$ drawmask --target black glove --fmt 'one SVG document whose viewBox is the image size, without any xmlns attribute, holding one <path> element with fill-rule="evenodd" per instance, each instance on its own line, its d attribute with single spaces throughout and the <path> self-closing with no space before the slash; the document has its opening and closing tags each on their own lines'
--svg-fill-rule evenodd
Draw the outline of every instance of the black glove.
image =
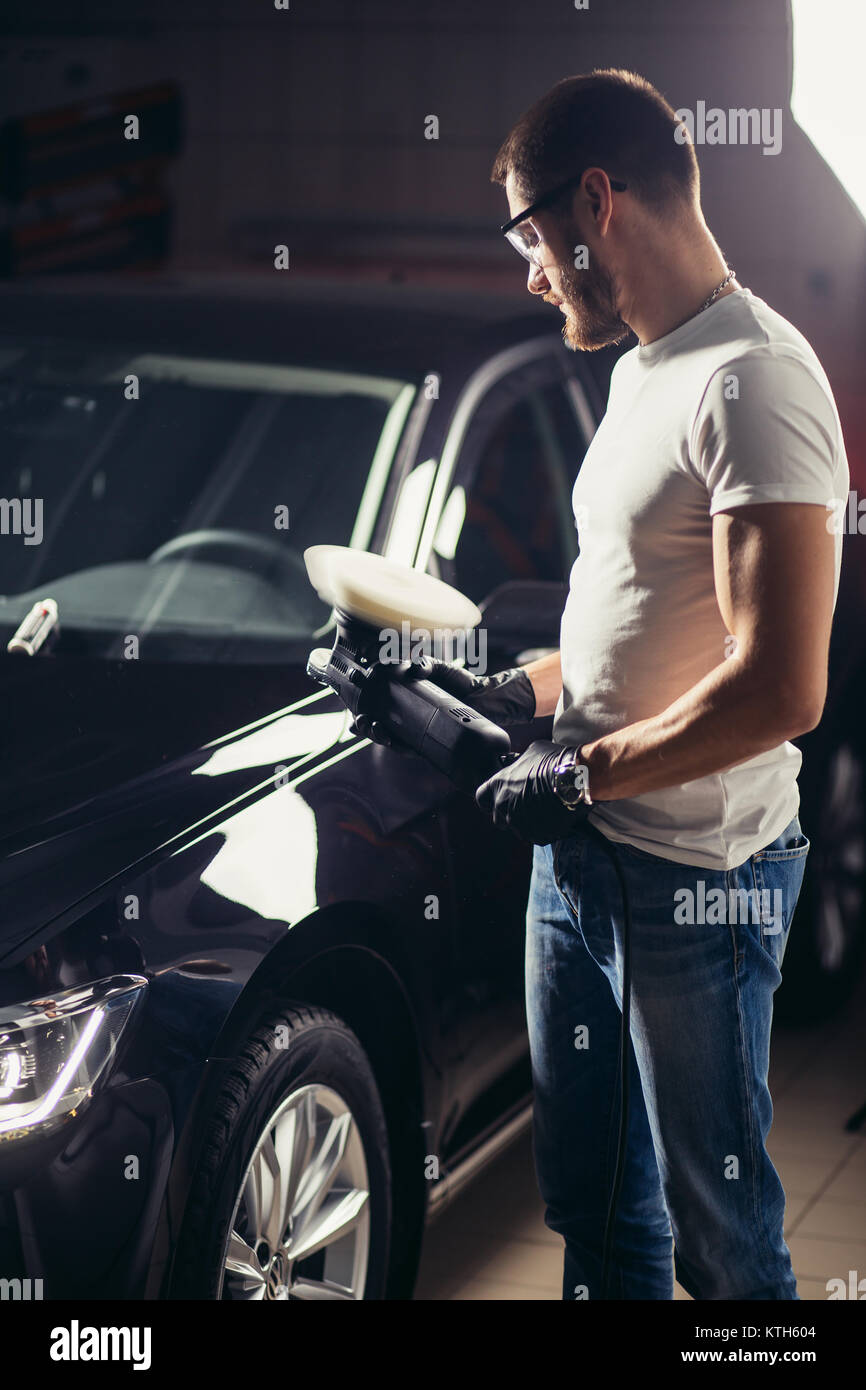
<svg viewBox="0 0 866 1390">
<path fill-rule="evenodd" d="M 460 667 L 436 658 L 424 656 L 413 664 L 413 675 L 432 681 L 494 723 L 504 726 L 530 721 L 535 717 L 536 705 L 535 692 L 531 681 L 523 667 L 510 668 L 489 676 L 475 675 Z"/>
<path fill-rule="evenodd" d="M 588 808 L 582 805 L 574 809 L 567 808 L 554 789 L 553 769 L 562 758 L 565 750 L 561 744 L 539 740 L 530 744 L 523 754 L 483 783 L 476 791 L 476 803 L 484 810 L 491 812 L 495 824 L 509 827 L 522 838 L 538 845 L 546 845 L 571 835 L 587 817 Z"/>
<path fill-rule="evenodd" d="M 535 717 L 536 705 L 534 688 L 523 667 L 510 668 L 488 677 L 474 675 L 462 668 L 440 659 L 423 655 L 407 664 L 407 673 L 412 678 L 430 680 L 496 724 L 505 725 L 531 721 Z M 350 731 L 400 750 L 398 741 L 392 741 L 378 721 L 371 722 L 362 716 L 350 725 Z"/>
</svg>

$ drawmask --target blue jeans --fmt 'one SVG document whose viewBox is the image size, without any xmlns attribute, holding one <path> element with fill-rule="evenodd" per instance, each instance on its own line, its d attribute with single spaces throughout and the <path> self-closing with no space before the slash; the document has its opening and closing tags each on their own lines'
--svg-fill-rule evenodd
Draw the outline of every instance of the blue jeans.
<svg viewBox="0 0 866 1390">
<path fill-rule="evenodd" d="M 625 875 L 631 907 L 631 1071 L 626 1160 L 613 1238 L 608 1297 L 616 1299 L 672 1299 L 672 1248 L 678 1282 L 696 1299 L 797 1300 L 796 1285 L 783 1233 L 784 1189 L 765 1148 L 773 1110 L 767 1082 L 773 997 L 810 846 L 796 816 L 777 839 L 733 870 L 712 870 L 677 863 L 609 840 Z M 603 1236 L 615 1165 L 619 1120 L 623 929 L 622 897 L 614 865 L 594 836 L 582 829 L 574 836 L 534 850 L 526 939 L 526 999 L 534 1090 L 533 1147 L 546 1224 L 565 1238 L 563 1298 L 600 1298 Z"/>
</svg>

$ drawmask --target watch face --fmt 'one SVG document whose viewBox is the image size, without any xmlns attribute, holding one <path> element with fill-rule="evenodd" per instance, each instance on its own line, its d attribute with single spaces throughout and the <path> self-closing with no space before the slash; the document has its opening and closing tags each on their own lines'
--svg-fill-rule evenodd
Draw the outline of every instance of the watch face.
<svg viewBox="0 0 866 1390">
<path fill-rule="evenodd" d="M 555 784 L 557 793 L 561 800 L 569 807 L 574 807 L 580 804 L 582 799 L 581 792 L 575 785 L 575 762 L 573 757 L 557 765 L 555 776 Z"/>
</svg>

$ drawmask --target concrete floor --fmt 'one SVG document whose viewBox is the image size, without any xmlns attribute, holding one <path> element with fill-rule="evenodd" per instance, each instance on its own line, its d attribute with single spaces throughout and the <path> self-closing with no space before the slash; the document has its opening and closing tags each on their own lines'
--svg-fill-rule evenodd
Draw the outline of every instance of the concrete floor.
<svg viewBox="0 0 866 1390">
<path fill-rule="evenodd" d="M 866 1101 L 866 976 L 854 999 L 833 1022 L 805 1029 L 774 1028 L 771 1051 L 770 1087 L 774 1102 L 774 1120 L 768 1146 L 786 1189 L 786 1233 L 802 1300 L 826 1300 L 829 1278 L 848 1279 L 850 1269 L 866 1279 L 866 1126 L 857 1135 L 844 1131 L 845 1120 Z M 415 1298 L 426 1300 L 561 1300 L 562 1239 L 545 1226 L 534 1171 L 529 1133 L 521 1137 L 469 1186 L 426 1232 Z M 676 1284 L 675 1299 L 689 1300 L 689 1295 Z"/>
</svg>

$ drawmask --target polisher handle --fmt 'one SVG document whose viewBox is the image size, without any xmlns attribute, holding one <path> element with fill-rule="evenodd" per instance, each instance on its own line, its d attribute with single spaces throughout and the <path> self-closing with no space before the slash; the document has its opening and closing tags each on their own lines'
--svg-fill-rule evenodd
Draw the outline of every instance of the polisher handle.
<svg viewBox="0 0 866 1390">
<path fill-rule="evenodd" d="M 510 741 L 506 731 L 432 682 L 415 677 L 406 679 L 394 678 L 383 681 L 376 698 L 376 716 L 388 732 L 430 762 L 462 789 L 471 792 L 501 768 L 503 758 L 511 755 Z"/>
</svg>

